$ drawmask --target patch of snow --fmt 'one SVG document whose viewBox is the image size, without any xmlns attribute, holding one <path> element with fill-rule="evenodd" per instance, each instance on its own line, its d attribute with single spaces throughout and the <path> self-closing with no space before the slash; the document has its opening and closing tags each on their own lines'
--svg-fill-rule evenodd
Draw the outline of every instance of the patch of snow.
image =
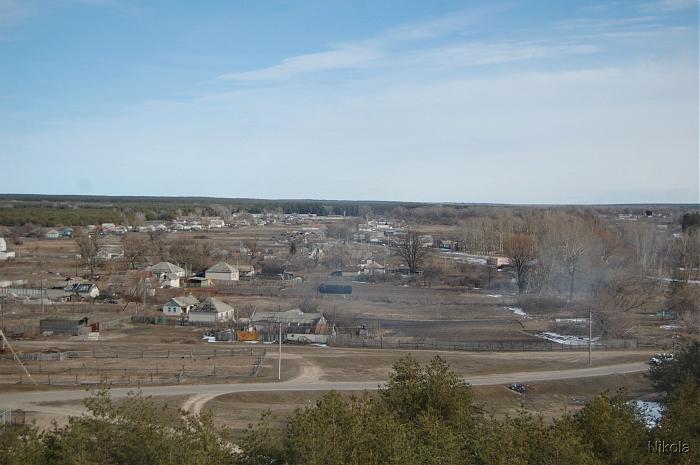
<svg viewBox="0 0 700 465">
<path fill-rule="evenodd" d="M 487 265 L 487 259 L 483 256 L 477 255 L 467 254 L 463 252 L 456 252 L 444 250 L 443 249 L 442 253 L 449 258 L 458 261 L 460 261 L 472 264 L 483 265 Z"/>
<path fill-rule="evenodd" d="M 509 310 L 515 314 L 524 318 L 528 318 L 528 316 L 526 312 L 522 309 L 518 307 L 505 307 Z"/>
<path fill-rule="evenodd" d="M 581 336 L 563 335 L 558 334 L 553 332 L 543 332 L 536 335 L 536 336 L 544 339 L 564 345 L 577 346 L 581 346 L 588 345 L 589 341 L 588 337 Z M 591 341 L 593 345 L 597 345 L 599 338 L 595 336 Z"/>
<path fill-rule="evenodd" d="M 499 294 L 487 294 L 487 297 L 498 298 L 502 298 L 503 296 Z"/>
<path fill-rule="evenodd" d="M 627 403 L 634 406 L 635 406 L 640 413 L 647 428 L 652 428 L 657 426 L 663 415 L 663 407 L 657 402 L 650 402 L 638 400 L 632 400 Z"/>
<path fill-rule="evenodd" d="M 203 338 L 202 339 L 209 343 L 217 342 L 216 341 L 216 337 L 214 336 L 203 336 Z"/>
<path fill-rule="evenodd" d="M 320 347 L 328 347 L 327 344 L 317 343 L 312 343 L 311 346 Z"/>
<path fill-rule="evenodd" d="M 661 329 L 668 330 L 677 330 L 683 328 L 679 325 L 662 325 L 658 327 Z"/>
<path fill-rule="evenodd" d="M 588 319 L 586 318 L 556 318 L 555 321 L 557 323 L 567 323 L 572 324 L 578 326 L 583 326 L 588 324 Z"/>
</svg>

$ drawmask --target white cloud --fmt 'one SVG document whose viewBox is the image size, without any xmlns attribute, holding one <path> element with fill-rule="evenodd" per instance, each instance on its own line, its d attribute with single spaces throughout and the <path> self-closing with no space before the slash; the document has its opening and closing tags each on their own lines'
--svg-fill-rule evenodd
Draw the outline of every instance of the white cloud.
<svg viewBox="0 0 700 465">
<path fill-rule="evenodd" d="M 279 64 L 261 69 L 221 75 L 217 79 L 221 80 L 244 81 L 254 81 L 286 78 L 308 73 L 359 67 L 367 64 L 381 57 L 381 53 L 368 47 L 345 46 L 328 51 L 295 56 L 285 59 Z"/>
</svg>

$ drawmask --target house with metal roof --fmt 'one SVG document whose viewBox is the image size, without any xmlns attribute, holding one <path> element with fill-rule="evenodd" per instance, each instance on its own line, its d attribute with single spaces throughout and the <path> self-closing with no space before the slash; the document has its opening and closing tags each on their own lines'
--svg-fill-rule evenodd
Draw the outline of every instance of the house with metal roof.
<svg viewBox="0 0 700 465">
<path fill-rule="evenodd" d="M 153 273 L 159 280 L 161 287 L 167 287 L 176 288 L 180 287 L 180 278 L 185 276 L 185 270 L 182 268 L 169 262 L 161 262 L 147 268 L 147 270 Z"/>
<path fill-rule="evenodd" d="M 163 305 L 163 313 L 168 316 L 177 316 L 186 315 L 199 304 L 199 300 L 190 294 L 186 296 L 180 296 L 171 298 L 168 302 Z"/>
<path fill-rule="evenodd" d="M 72 282 L 64 287 L 64 292 L 71 298 L 91 298 L 93 299 L 99 296 L 100 293 L 98 288 L 95 284 L 91 283 L 78 283 Z"/>
<path fill-rule="evenodd" d="M 259 333 L 262 340 L 268 342 L 277 340 L 281 326 L 283 340 L 287 341 L 305 343 L 327 343 L 330 335 L 334 332 L 333 325 L 329 325 L 323 313 L 304 313 L 301 309 L 296 308 L 281 312 L 254 312 L 250 318 L 249 331 Z"/>
<path fill-rule="evenodd" d="M 240 272 L 238 267 L 230 265 L 224 262 L 220 262 L 205 271 L 205 277 L 212 280 L 225 281 L 238 281 L 240 278 Z"/>
<path fill-rule="evenodd" d="M 233 307 L 220 300 L 213 298 L 208 298 L 208 299 L 200 303 L 189 311 L 189 321 L 194 322 L 203 322 L 214 323 L 231 321 L 235 322 L 235 311 Z"/>
</svg>

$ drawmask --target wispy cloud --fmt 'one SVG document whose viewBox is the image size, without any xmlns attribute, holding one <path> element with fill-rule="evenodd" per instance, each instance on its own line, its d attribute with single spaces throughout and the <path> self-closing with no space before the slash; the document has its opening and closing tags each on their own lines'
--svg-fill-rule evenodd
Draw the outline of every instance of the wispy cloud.
<svg viewBox="0 0 700 465">
<path fill-rule="evenodd" d="M 668 11 L 672 11 L 688 9 L 695 7 L 699 4 L 697 0 L 662 0 L 657 3 L 660 9 Z"/>
<path fill-rule="evenodd" d="M 556 22 L 539 34 L 530 32 L 531 40 L 465 40 L 465 33 L 488 12 L 480 10 L 463 12 L 447 16 L 390 28 L 375 36 L 359 40 L 333 45 L 327 50 L 288 57 L 276 64 L 263 68 L 225 73 L 216 78 L 222 81 L 253 82 L 272 82 L 314 73 L 344 70 L 390 69 L 395 66 L 421 65 L 425 68 L 433 66 L 460 68 L 524 62 L 531 60 L 544 60 L 595 54 L 602 50 L 601 38 L 649 37 L 660 34 L 679 32 L 683 30 L 664 24 L 663 13 L 623 17 L 590 18 L 585 17 Z M 685 5 L 684 0 L 666 0 L 670 7 Z"/>
<path fill-rule="evenodd" d="M 655 1 L 645 2 L 640 4 L 639 9 L 643 12 L 673 12 L 690 9 L 698 7 L 698 0 L 657 0 Z"/>
<path fill-rule="evenodd" d="M 332 70 L 360 67 L 381 57 L 380 51 L 368 46 L 343 46 L 332 50 L 322 52 L 299 55 L 285 59 L 280 64 L 261 69 L 235 73 L 230 73 L 219 76 L 219 80 L 247 81 L 268 80 L 286 78 L 308 73 Z"/>
</svg>

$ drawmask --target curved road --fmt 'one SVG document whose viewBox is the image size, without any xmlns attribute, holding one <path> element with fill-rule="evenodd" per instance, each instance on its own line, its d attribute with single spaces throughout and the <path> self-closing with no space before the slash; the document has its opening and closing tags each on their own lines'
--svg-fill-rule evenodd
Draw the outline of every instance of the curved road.
<svg viewBox="0 0 700 465">
<path fill-rule="evenodd" d="M 188 395 L 193 396 L 182 406 L 188 410 L 199 411 L 204 403 L 220 395 L 243 392 L 295 391 L 318 391 L 337 390 L 342 391 L 378 389 L 385 381 L 336 382 L 328 381 L 303 382 L 291 380 L 283 382 L 249 383 L 245 384 L 209 384 L 141 387 L 140 392 L 145 396 L 169 396 Z M 630 363 L 553 371 L 539 371 L 481 375 L 465 377 L 466 381 L 473 385 L 478 386 L 583 378 L 640 372 L 648 370 L 648 365 L 643 362 Z M 40 405 L 45 402 L 61 402 L 81 400 L 89 396 L 90 392 L 85 389 L 76 389 L 72 390 L 53 390 L 0 393 L 0 406 L 49 413 L 58 413 L 55 407 Z M 136 390 L 136 388 L 114 388 L 110 390 L 112 398 L 121 398 Z"/>
</svg>

